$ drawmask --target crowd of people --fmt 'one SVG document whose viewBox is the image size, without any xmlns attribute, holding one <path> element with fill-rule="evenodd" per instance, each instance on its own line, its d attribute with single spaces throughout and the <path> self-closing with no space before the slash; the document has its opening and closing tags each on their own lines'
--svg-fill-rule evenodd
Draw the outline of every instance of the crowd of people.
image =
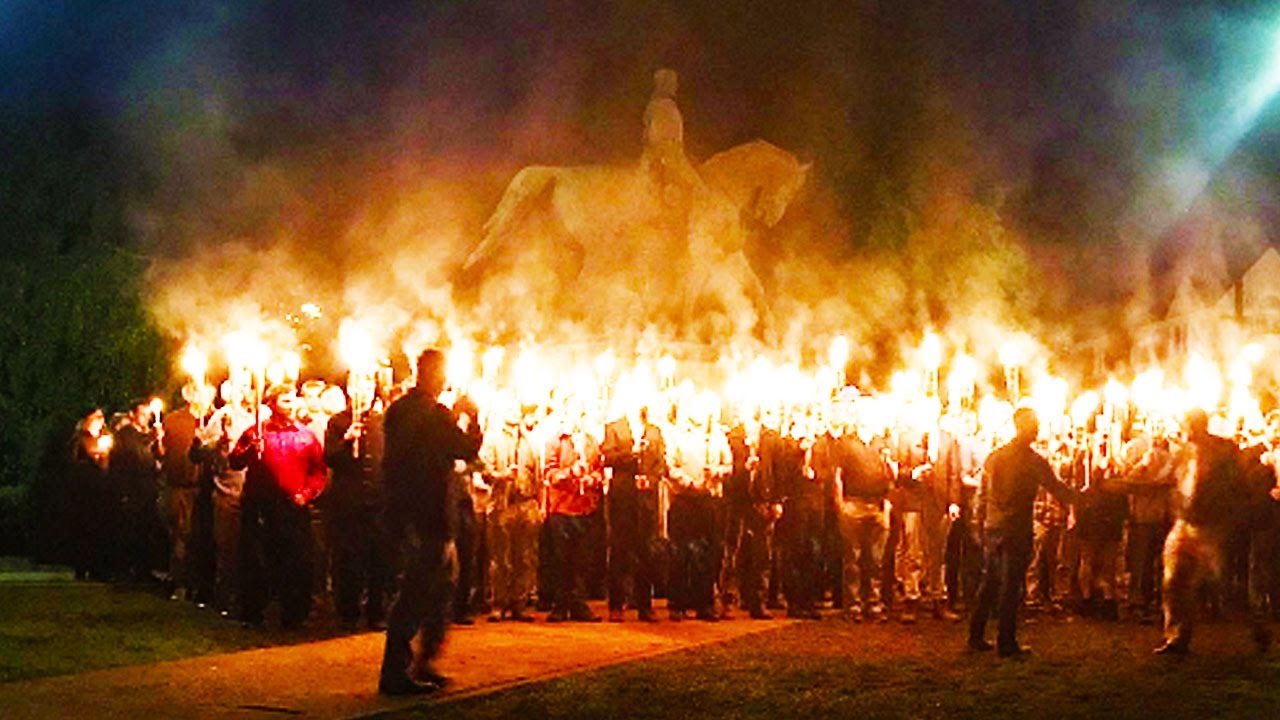
<svg viewBox="0 0 1280 720">
<path fill-rule="evenodd" d="M 481 412 L 465 397 L 446 391 L 444 355 L 430 350 L 419 361 L 415 387 L 383 387 L 370 403 L 350 403 L 339 387 L 276 385 L 257 399 L 226 385 L 216 409 L 208 393 L 188 386 L 183 406 L 161 416 L 153 403 L 140 402 L 109 427 L 100 410 L 89 414 L 78 429 L 72 456 L 79 496 L 77 575 L 106 578 L 164 573 L 174 593 L 251 625 L 262 625 L 272 596 L 279 598 L 281 626 L 302 625 L 317 597 L 329 597 L 344 624 L 389 630 L 381 687 L 388 693 L 429 691 L 445 682 L 429 665 L 447 623 L 500 622 L 596 622 L 661 622 L 653 598 L 666 597 L 666 620 L 719 621 L 733 616 L 820 619 L 826 611 L 856 622 L 958 621 L 968 613 L 970 648 L 985 651 L 987 619 L 999 615 L 999 654 L 1019 655 L 1014 618 L 1021 607 L 1112 621 L 1165 622 L 1164 652 L 1186 652 L 1197 612 L 1248 611 L 1260 647 L 1269 643 L 1264 621 L 1280 614 L 1280 421 L 1247 442 L 1210 435 L 1208 414 L 1193 411 L 1180 428 L 1129 417 L 1108 453 L 1087 434 L 1042 436 L 1033 410 L 1018 410 L 1012 439 L 981 434 L 972 411 L 953 407 L 933 427 L 878 428 L 839 396 L 823 406 L 760 411 L 748 417 L 700 417 L 675 406 L 614 407 L 609 418 L 581 404 L 498 404 Z M 608 599 L 603 618 L 586 601 Z M 423 645 L 415 657 L 409 640 L 420 633 Z"/>
</svg>

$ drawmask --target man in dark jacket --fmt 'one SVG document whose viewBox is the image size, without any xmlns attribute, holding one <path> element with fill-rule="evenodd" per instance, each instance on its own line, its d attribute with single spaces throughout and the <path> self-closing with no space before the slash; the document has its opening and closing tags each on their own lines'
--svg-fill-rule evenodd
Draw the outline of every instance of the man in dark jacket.
<svg viewBox="0 0 1280 720">
<path fill-rule="evenodd" d="M 863 617 L 884 619 L 872 579 L 880 566 L 888 529 L 885 502 L 893 482 L 893 471 L 885 459 L 879 443 L 867 444 L 851 427 L 841 440 L 840 465 L 840 512 L 839 525 L 844 544 L 843 573 L 845 608 L 846 617 L 859 622 Z"/>
<path fill-rule="evenodd" d="M 648 421 L 648 410 L 644 407 L 636 420 L 622 418 L 607 425 L 600 449 L 605 467 L 612 471 L 608 494 L 608 507 L 610 534 L 609 569 L 609 621 L 621 623 L 630 581 L 630 599 L 638 611 L 639 620 L 653 622 L 652 598 L 655 571 L 651 548 L 656 535 L 658 518 L 657 497 L 658 484 L 666 480 L 668 471 L 664 438 L 660 429 Z"/>
<path fill-rule="evenodd" d="M 364 617 L 369 629 L 384 629 L 386 597 L 390 580 L 390 559 L 382 512 L 382 417 L 365 411 L 355 421 L 350 406 L 329 418 L 325 433 L 324 453 L 326 464 L 331 468 L 331 482 L 323 503 L 328 533 L 335 607 L 340 621 L 351 629 L 359 622 L 361 615 L 361 594 L 365 596 Z"/>
<path fill-rule="evenodd" d="M 1011 442 L 996 450 L 986 461 L 978 502 L 978 517 L 984 529 L 984 566 L 977 605 L 970 622 L 969 647 L 975 650 L 989 650 L 993 647 L 984 639 L 986 622 L 993 611 L 998 612 L 998 653 L 1003 657 L 1023 655 L 1029 651 L 1018 645 L 1016 638 L 1016 613 L 1022 601 L 1023 584 L 1030 563 L 1033 544 L 1033 508 L 1038 490 L 1043 487 L 1065 504 L 1074 502 L 1077 494 L 1058 479 L 1049 464 L 1032 446 L 1039 432 L 1038 418 L 1033 410 L 1021 407 L 1013 416 L 1017 435 Z"/>
<path fill-rule="evenodd" d="M 189 456 L 201 419 L 196 415 L 204 412 L 187 404 L 165 415 L 161 460 L 170 543 L 169 573 L 172 586 L 172 599 L 186 599 L 194 584 L 190 558 L 190 548 L 199 476 L 198 469 Z"/>
<path fill-rule="evenodd" d="M 389 537 L 398 545 L 404 571 L 397 600 L 391 608 L 379 686 L 380 694 L 397 695 L 432 692 L 448 682 L 430 664 L 444 638 L 456 564 L 449 492 L 455 460 L 475 460 L 482 443 L 482 433 L 473 412 L 453 412 L 437 401 L 446 384 L 446 358 L 440 350 L 428 349 L 417 361 L 417 386 L 391 405 L 384 420 L 385 443 L 383 469 L 386 497 L 386 518 Z M 410 642 L 420 632 L 422 641 L 416 656 Z M 458 402 L 459 411 L 469 404 Z"/>
<path fill-rule="evenodd" d="M 116 431 L 108 462 L 108 483 L 118 503 L 118 535 L 121 539 L 114 569 L 126 571 L 135 580 L 145 580 L 158 564 L 158 536 L 161 531 L 158 503 L 159 493 L 158 455 L 163 431 L 153 426 L 154 418 L 148 401 L 140 400 L 133 403 L 126 423 Z"/>
</svg>

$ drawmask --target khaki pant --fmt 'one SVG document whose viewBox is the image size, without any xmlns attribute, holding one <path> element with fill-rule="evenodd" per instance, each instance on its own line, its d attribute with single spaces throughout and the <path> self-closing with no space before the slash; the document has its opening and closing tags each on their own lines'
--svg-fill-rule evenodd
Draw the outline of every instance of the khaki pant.
<svg viewBox="0 0 1280 720">
<path fill-rule="evenodd" d="M 845 608 L 853 608 L 854 597 L 859 599 L 864 610 L 869 610 L 879 601 L 873 581 L 879 571 L 888 533 L 888 520 L 880 503 L 856 499 L 843 499 L 840 505 L 839 529 L 844 546 L 843 569 Z"/>
<path fill-rule="evenodd" d="M 238 566 L 241 510 L 239 497 L 216 492 L 214 499 L 214 535 L 216 563 L 214 598 L 217 609 L 229 612 L 235 612 L 239 593 Z"/>
<path fill-rule="evenodd" d="M 945 507 L 930 504 L 921 515 L 924 562 L 921 589 L 922 597 L 927 600 L 943 600 L 946 595 L 945 569 L 947 544 L 952 522 Z"/>
<path fill-rule="evenodd" d="M 171 580 L 175 589 L 189 589 L 192 583 L 189 546 L 192 532 L 196 493 L 195 487 L 168 488 L 166 498 L 168 522 L 170 534 L 170 554 L 169 569 Z"/>
<path fill-rule="evenodd" d="M 1115 540 L 1089 540 L 1081 543 L 1080 548 L 1081 552 L 1080 581 L 1082 590 L 1087 598 L 1099 596 L 1107 600 L 1116 600 L 1116 581 L 1120 551 L 1120 542 Z"/>
<path fill-rule="evenodd" d="M 1190 644 L 1198 603 L 1198 593 L 1202 584 L 1217 585 L 1221 578 L 1225 538 L 1221 534 L 1178 520 L 1167 537 L 1164 549 L 1164 582 L 1163 586 L 1164 632 L 1167 641 L 1183 645 Z"/>
<path fill-rule="evenodd" d="M 487 524 L 488 543 L 491 568 L 491 584 L 494 611 L 523 611 L 526 601 L 535 588 L 540 528 L 539 506 L 536 499 L 517 501 L 490 514 Z"/>
</svg>

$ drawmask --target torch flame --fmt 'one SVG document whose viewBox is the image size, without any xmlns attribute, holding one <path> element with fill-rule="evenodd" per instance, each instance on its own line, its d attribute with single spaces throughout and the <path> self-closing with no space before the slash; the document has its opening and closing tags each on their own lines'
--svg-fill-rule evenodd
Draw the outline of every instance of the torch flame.
<svg viewBox="0 0 1280 720">
<path fill-rule="evenodd" d="M 354 318 L 345 318 L 340 325 L 338 341 L 341 359 L 350 371 L 362 373 L 369 373 L 375 371 L 377 366 L 377 352 L 372 338 L 368 331 Z"/>
<path fill-rule="evenodd" d="M 931 371 L 935 371 L 940 367 L 942 358 L 942 344 L 940 336 L 936 333 L 931 331 L 926 333 L 920 347 L 920 355 L 925 368 Z"/>
<path fill-rule="evenodd" d="M 188 344 L 182 351 L 180 362 L 182 369 L 198 385 L 204 385 L 208 366 L 208 357 L 193 344 Z"/>
</svg>

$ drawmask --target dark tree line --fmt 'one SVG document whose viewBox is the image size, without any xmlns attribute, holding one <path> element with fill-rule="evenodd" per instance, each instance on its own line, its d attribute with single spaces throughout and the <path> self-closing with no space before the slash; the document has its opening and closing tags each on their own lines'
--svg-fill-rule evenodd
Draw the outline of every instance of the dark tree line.
<svg viewBox="0 0 1280 720">
<path fill-rule="evenodd" d="M 147 263 L 132 244 L 127 212 L 128 163 L 103 127 L 94 123 L 92 113 L 77 107 L 7 119 L 0 154 L 8 160 L 0 168 L 0 297 L 5 298 L 0 316 L 0 501 L 0 553 L 28 552 L 58 560 L 60 508 L 74 488 L 66 486 L 64 470 L 75 422 L 94 406 L 120 410 L 132 398 L 161 386 L 167 370 L 166 345 L 145 311 L 140 290 Z"/>
</svg>

